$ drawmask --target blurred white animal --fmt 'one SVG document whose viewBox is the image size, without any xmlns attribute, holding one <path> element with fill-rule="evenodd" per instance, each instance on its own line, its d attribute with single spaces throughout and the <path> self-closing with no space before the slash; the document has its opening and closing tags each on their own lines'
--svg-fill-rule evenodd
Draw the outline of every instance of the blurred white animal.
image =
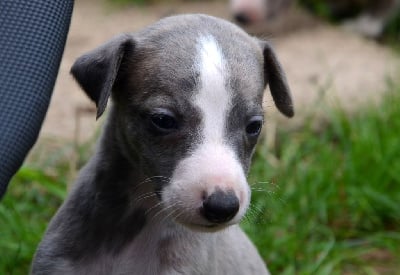
<svg viewBox="0 0 400 275">
<path fill-rule="evenodd" d="M 347 29 L 371 38 L 379 38 L 385 30 L 385 27 L 392 18 L 400 13 L 400 0 L 321 0 L 321 4 L 325 6 L 329 17 L 342 21 L 343 26 Z M 274 24 L 278 21 L 282 24 L 288 24 L 288 21 L 292 20 L 292 14 L 288 15 L 288 11 L 293 7 L 296 2 L 307 9 L 315 10 L 315 1 L 307 0 L 230 0 L 230 6 L 232 14 L 237 22 L 248 27 L 263 24 L 269 25 Z M 297 25 L 302 20 L 295 20 L 295 24 L 288 25 Z"/>
<path fill-rule="evenodd" d="M 239 23 L 244 24 L 253 24 L 258 23 L 275 18 L 277 16 L 281 15 L 286 10 L 287 10 L 293 1 L 291 0 L 231 0 L 230 3 L 232 12 L 234 17 Z"/>
</svg>

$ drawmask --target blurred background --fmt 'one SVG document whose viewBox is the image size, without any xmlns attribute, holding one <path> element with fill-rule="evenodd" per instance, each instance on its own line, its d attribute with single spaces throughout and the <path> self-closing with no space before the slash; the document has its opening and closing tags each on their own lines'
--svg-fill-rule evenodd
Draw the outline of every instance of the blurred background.
<svg viewBox="0 0 400 275">
<path fill-rule="evenodd" d="M 0 205 L 0 274 L 27 274 L 32 256 L 50 219 L 64 199 L 80 168 L 91 155 L 103 121 L 96 121 L 94 107 L 69 74 L 69 69 L 77 57 L 121 32 L 134 32 L 165 16 L 181 13 L 206 13 L 233 21 L 252 34 L 268 40 L 272 43 L 287 75 L 295 103 L 296 118 L 289 120 L 277 113 L 267 90 L 265 98 L 266 119 L 265 130 L 254 157 L 249 179 L 253 194 L 251 207 L 242 225 L 258 248 L 273 274 L 400 274 L 400 43 L 400 0 L 225 0 L 206 1 L 120 0 L 80 0 L 76 1 L 69 35 L 50 107 L 39 140 L 21 169 L 11 182 L 8 192 Z"/>
</svg>

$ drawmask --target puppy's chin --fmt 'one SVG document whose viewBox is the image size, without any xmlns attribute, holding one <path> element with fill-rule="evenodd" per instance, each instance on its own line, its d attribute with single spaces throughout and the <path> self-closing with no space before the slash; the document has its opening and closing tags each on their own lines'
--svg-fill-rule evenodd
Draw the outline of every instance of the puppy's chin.
<svg viewBox="0 0 400 275">
<path fill-rule="evenodd" d="M 234 221 L 230 221 L 225 223 L 218 224 L 220 223 L 212 223 L 206 222 L 202 223 L 186 222 L 188 221 L 175 220 L 175 222 L 188 229 L 192 231 L 198 232 L 211 233 L 215 232 L 220 231 L 232 225 L 236 224 L 238 223 Z"/>
</svg>

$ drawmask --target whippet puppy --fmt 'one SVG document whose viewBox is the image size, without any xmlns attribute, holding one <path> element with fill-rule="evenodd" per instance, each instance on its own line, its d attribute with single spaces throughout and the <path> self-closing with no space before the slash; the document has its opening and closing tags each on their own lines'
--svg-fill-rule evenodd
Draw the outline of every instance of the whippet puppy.
<svg viewBox="0 0 400 275">
<path fill-rule="evenodd" d="M 77 59 L 70 71 L 85 92 L 97 104 L 97 118 L 105 111 L 108 99 L 112 98 L 108 119 L 94 155 L 82 170 L 68 197 L 52 220 L 34 258 L 31 274 L 258 274 L 268 274 L 267 268 L 254 246 L 238 226 L 250 203 L 250 189 L 246 180 L 252 154 L 263 123 L 262 101 L 264 89 L 268 84 L 277 107 L 284 115 L 293 116 L 293 109 L 289 89 L 279 62 L 269 44 L 252 37 L 231 23 L 205 15 L 182 15 L 163 19 L 137 33 L 121 35 Z"/>
</svg>

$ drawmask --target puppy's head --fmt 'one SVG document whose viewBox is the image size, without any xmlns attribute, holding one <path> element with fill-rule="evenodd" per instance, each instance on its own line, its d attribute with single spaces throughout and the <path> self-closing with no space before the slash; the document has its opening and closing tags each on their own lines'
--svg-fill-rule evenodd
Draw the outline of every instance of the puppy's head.
<svg viewBox="0 0 400 275">
<path fill-rule="evenodd" d="M 281 67 L 269 45 L 249 36 L 234 25 L 219 19 L 203 15 L 186 15 L 166 18 L 136 34 L 120 36 L 78 59 L 72 68 L 72 74 L 91 99 L 96 103 L 99 116 L 103 113 L 110 95 L 113 99 L 113 111 L 109 118 L 115 126 L 115 133 L 121 153 L 152 180 L 152 187 L 160 200 L 166 214 L 178 222 L 189 227 L 206 230 L 214 230 L 239 221 L 249 205 L 250 191 L 246 178 L 252 154 L 264 120 L 262 106 L 263 91 L 268 83 L 277 108 L 286 116 L 293 117 L 293 108 L 289 90 Z"/>
</svg>

